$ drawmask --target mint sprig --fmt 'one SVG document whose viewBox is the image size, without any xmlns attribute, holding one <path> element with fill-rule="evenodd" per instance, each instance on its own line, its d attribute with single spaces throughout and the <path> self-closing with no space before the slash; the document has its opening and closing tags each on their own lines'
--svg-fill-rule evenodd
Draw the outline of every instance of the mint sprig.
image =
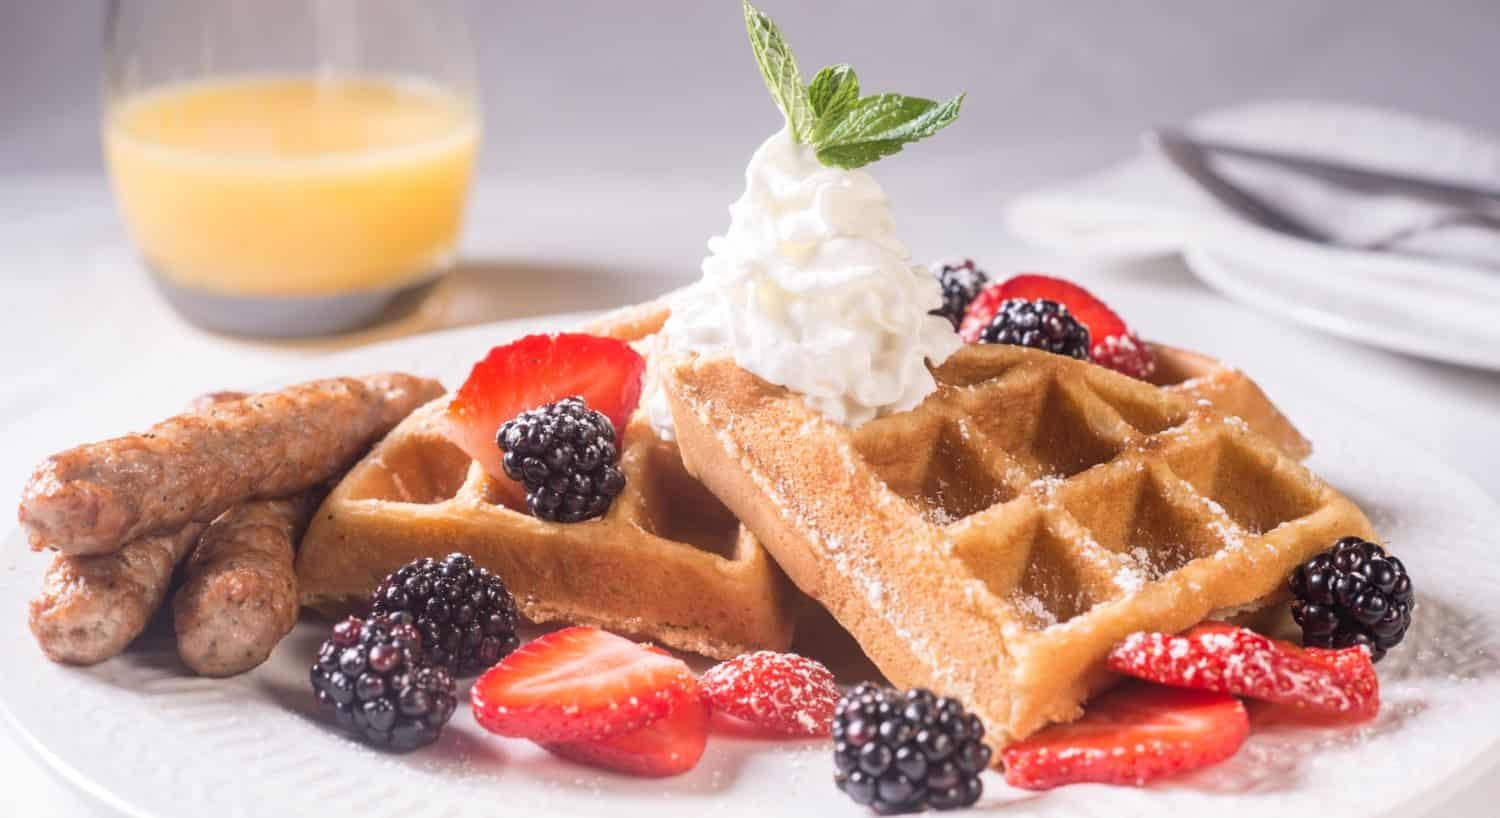
<svg viewBox="0 0 1500 818">
<path fill-rule="evenodd" d="M 815 76 L 808 89 L 811 103 L 819 124 L 825 130 L 842 119 L 849 109 L 859 99 L 859 83 L 853 68 L 846 64 L 824 67 Z M 827 137 L 825 133 L 821 135 L 815 127 L 814 139 Z"/>
<path fill-rule="evenodd" d="M 744 0 L 746 25 L 755 58 L 772 97 L 784 115 L 794 140 L 812 147 L 821 163 L 833 167 L 853 170 L 900 151 L 905 145 L 931 136 L 958 118 L 964 93 L 942 102 L 890 93 L 862 97 L 854 68 L 843 64 L 822 68 L 808 86 L 804 86 L 792 51 L 773 20 Z"/>
<path fill-rule="evenodd" d="M 747 30 L 758 66 L 769 91 L 786 118 L 794 139 L 804 141 L 812 132 L 816 119 L 807 89 L 803 85 L 795 58 L 775 23 L 766 15 L 744 0 L 744 11 Z"/>
</svg>

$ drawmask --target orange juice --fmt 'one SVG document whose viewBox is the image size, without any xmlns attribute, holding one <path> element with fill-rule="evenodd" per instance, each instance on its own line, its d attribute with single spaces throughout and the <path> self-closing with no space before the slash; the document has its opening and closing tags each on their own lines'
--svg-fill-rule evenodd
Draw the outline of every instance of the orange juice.
<svg viewBox="0 0 1500 818">
<path fill-rule="evenodd" d="M 282 77 L 219 80 L 164 88 L 116 103 L 106 115 L 104 144 L 118 204 L 135 243 L 158 274 L 180 286 L 225 295 L 308 296 L 387 288 L 413 282 L 445 264 L 454 251 L 478 142 L 478 125 L 472 108 L 455 95 L 431 85 L 378 79 L 338 80 Z"/>
</svg>

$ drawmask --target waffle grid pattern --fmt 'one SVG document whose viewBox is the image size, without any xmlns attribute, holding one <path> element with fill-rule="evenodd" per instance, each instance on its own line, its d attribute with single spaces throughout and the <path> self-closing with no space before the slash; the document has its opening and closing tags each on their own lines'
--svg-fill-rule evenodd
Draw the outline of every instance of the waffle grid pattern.
<svg viewBox="0 0 1500 818">
<path fill-rule="evenodd" d="M 893 682 L 937 687 L 976 704 L 1001 744 L 1052 721 L 1073 718 L 1085 698 L 1109 682 L 1100 662 L 1110 646 L 1135 629 L 1181 630 L 1211 615 L 1227 615 L 1266 605 L 1294 565 L 1341 533 L 1370 533 L 1362 513 L 1269 440 L 1185 388 L 1163 389 L 1090 365 L 1016 347 L 969 347 L 936 371 L 940 390 L 913 411 L 876 420 L 850 433 L 814 416 L 800 401 L 722 360 L 686 362 L 672 371 L 674 409 L 688 464 L 756 531 L 799 586 L 834 612 Z M 798 429 L 804 463 L 766 453 L 766 443 Z M 859 512 L 830 509 L 822 500 L 832 475 L 841 471 L 838 492 L 849 492 Z"/>
<path fill-rule="evenodd" d="M 437 419 L 447 404 L 441 399 L 417 411 L 347 476 L 328 499 L 303 542 L 298 568 L 305 603 L 332 613 L 364 599 L 383 575 L 411 559 L 462 550 L 506 579 L 527 619 L 537 622 L 557 621 L 594 624 L 712 656 L 726 657 L 757 648 L 784 649 L 790 641 L 792 623 L 790 590 L 755 539 L 741 533 L 736 519 L 685 472 L 674 445 L 658 440 L 641 415 L 626 429 L 620 458 L 627 486 L 602 519 L 572 524 L 546 522 L 502 505 L 495 481 L 438 432 Z"/>
</svg>

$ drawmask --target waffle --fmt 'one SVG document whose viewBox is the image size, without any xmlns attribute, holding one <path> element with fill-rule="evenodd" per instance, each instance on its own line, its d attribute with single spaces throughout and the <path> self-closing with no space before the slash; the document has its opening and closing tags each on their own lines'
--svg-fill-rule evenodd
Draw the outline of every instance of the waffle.
<svg viewBox="0 0 1500 818">
<path fill-rule="evenodd" d="M 303 539 L 297 565 L 303 603 L 332 616 L 362 604 L 384 576 L 409 560 L 461 550 L 505 579 L 525 616 L 535 622 L 587 623 L 655 640 L 682 649 L 723 659 L 756 649 L 785 650 L 790 643 L 798 598 L 760 545 L 704 487 L 686 474 L 675 444 L 658 439 L 643 413 L 637 413 L 623 433 L 621 456 L 626 485 L 603 519 L 573 524 L 549 523 L 500 505 L 495 484 L 478 465 L 442 436 L 435 422 L 448 403 L 442 398 L 417 410 L 360 462 L 328 496 Z M 644 308 L 645 328 L 627 310 L 588 328 L 595 333 L 636 341 L 660 325 Z"/>
<path fill-rule="evenodd" d="M 754 538 L 717 499 L 684 472 L 675 444 L 658 440 L 639 413 L 626 430 L 622 464 L 628 477 L 625 492 L 603 521 L 571 525 L 546 523 L 497 505 L 489 478 L 437 432 L 432 422 L 444 403 L 442 399 L 416 412 L 352 470 L 326 500 L 301 543 L 298 570 L 303 603 L 332 616 L 360 606 L 385 574 L 411 559 L 463 550 L 508 580 L 525 614 L 534 621 L 588 622 L 658 640 L 676 647 L 722 658 L 751 649 L 785 649 L 800 600 Z M 1247 377 L 1204 356 L 1157 345 L 1158 371 L 1188 398 L 1234 402 L 1235 409 L 1255 428 L 1279 436 L 1299 457 L 1307 452 L 1306 442 Z M 581 327 L 583 331 L 614 337 L 646 347 L 670 314 L 669 297 L 613 311 Z M 647 379 L 655 380 L 658 361 L 650 356 Z"/>
<path fill-rule="evenodd" d="M 811 411 L 796 395 L 762 381 L 725 358 L 692 358 L 666 366 L 665 383 L 685 463 L 761 541 L 798 587 L 829 610 L 889 679 L 900 686 L 926 686 L 966 701 L 986 723 L 997 748 L 1052 722 L 1076 719 L 1085 700 L 1111 682 L 1102 658 L 1124 636 L 1139 630 L 1179 631 L 1203 620 L 1262 608 L 1277 600 L 1293 567 L 1344 534 L 1374 535 L 1360 509 L 1295 462 L 1295 452 L 1212 407 L 1215 390 L 1161 388 L 1076 360 L 1014 346 L 970 346 L 934 371 L 940 388 L 914 410 L 877 419 L 852 432 Z"/>
</svg>

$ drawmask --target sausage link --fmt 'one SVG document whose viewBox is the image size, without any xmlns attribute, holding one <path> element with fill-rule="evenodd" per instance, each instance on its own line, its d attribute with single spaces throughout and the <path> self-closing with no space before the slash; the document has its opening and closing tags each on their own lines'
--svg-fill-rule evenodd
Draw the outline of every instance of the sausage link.
<svg viewBox="0 0 1500 818">
<path fill-rule="evenodd" d="M 191 549 L 206 526 L 191 522 L 175 533 L 136 539 L 116 553 L 90 556 L 56 555 L 43 580 L 42 592 L 29 603 L 28 620 L 32 632 L 43 653 L 56 662 L 89 666 L 119 654 L 143 630 L 165 597 L 175 567 Z"/>
<path fill-rule="evenodd" d="M 183 582 L 174 595 L 173 610 L 179 656 L 200 675 L 220 677 L 242 673 L 260 665 L 295 624 L 299 609 L 294 560 L 296 543 L 315 505 L 315 491 L 293 499 L 257 501 L 240 505 L 224 513 L 210 525 L 184 567 Z"/>
<path fill-rule="evenodd" d="M 107 554 L 142 536 L 174 530 L 191 521 L 209 521 L 235 505 L 253 499 L 291 496 L 326 480 L 342 470 L 417 407 L 443 393 L 437 381 L 398 373 L 316 381 L 179 415 L 140 433 L 71 449 L 48 458 L 34 472 L 23 493 L 18 515 L 33 548 L 52 548 L 71 554 Z"/>
<path fill-rule="evenodd" d="M 205 526 L 193 522 L 173 534 L 143 538 L 128 544 L 113 554 L 89 556 L 56 555 L 44 578 L 42 592 L 29 603 L 28 620 L 34 636 L 44 654 L 55 661 L 90 666 L 120 653 L 142 631 L 163 600 L 171 582 L 175 568 L 193 548 Z M 188 411 L 200 412 L 220 403 L 245 398 L 246 392 L 221 391 L 202 395 L 189 402 Z"/>
</svg>

